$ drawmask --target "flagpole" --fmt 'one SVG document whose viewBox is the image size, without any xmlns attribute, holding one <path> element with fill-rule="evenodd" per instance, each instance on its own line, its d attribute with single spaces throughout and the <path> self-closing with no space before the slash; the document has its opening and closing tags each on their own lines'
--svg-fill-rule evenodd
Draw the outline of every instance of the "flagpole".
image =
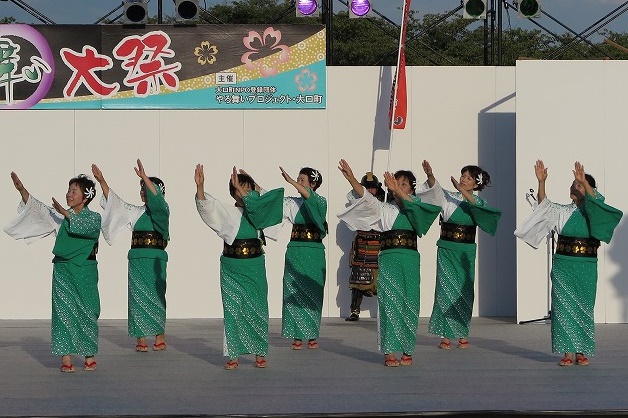
<svg viewBox="0 0 628 418">
<path fill-rule="evenodd" d="M 389 126 L 390 130 L 389 141 L 389 147 L 386 171 L 390 172 L 390 166 L 392 151 L 394 128 L 394 123 L 396 112 L 397 103 L 396 103 L 399 84 L 399 79 L 398 79 L 402 53 L 402 48 L 405 48 L 404 42 L 406 26 L 407 26 L 406 18 L 407 8 L 409 12 L 409 7 L 411 0 L 404 0 L 403 4 L 401 25 L 399 43 L 397 65 L 393 81 L 394 83 L 394 89 L 392 97 L 392 110 L 390 114 Z"/>
</svg>

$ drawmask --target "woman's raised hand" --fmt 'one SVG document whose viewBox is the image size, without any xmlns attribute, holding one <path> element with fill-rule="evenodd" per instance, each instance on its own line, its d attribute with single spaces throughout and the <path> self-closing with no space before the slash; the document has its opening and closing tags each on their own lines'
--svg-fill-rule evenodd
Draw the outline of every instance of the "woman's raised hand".
<svg viewBox="0 0 628 418">
<path fill-rule="evenodd" d="M 547 168 L 544 166 L 544 162 L 541 160 L 537 160 L 534 167 L 535 169 L 535 174 L 539 182 L 545 182 L 548 176 L 547 172 Z"/>
<path fill-rule="evenodd" d="M 104 177 L 102 172 L 96 164 L 92 164 L 91 169 L 92 167 L 92 173 L 95 179 L 100 183 L 101 183 L 104 181 Z"/>
<path fill-rule="evenodd" d="M 11 172 L 11 178 L 13 182 L 15 188 L 20 192 L 21 192 L 26 189 L 25 188 L 23 185 L 23 184 L 15 172 Z"/>
<path fill-rule="evenodd" d="M 455 177 L 451 176 L 450 179 L 452 184 L 456 190 L 461 191 L 461 187 L 459 182 Z"/>
<path fill-rule="evenodd" d="M 429 177 L 433 176 L 433 171 L 430 164 L 427 160 L 423 160 L 422 165 L 423 169 L 425 174 Z"/>
<path fill-rule="evenodd" d="M 355 177 L 350 166 L 346 160 L 342 159 L 339 162 L 338 168 L 346 179 L 350 181 L 355 178 Z"/>
<path fill-rule="evenodd" d="M 386 186 L 390 191 L 394 193 L 398 192 L 399 188 L 398 182 L 397 180 L 392 173 L 391 173 L 387 171 L 384 174 L 384 181 Z"/>
<path fill-rule="evenodd" d="M 203 186 L 204 184 L 204 169 L 202 164 L 197 164 L 195 170 L 194 176 L 195 182 L 197 186 Z"/>
<path fill-rule="evenodd" d="M 24 203 L 27 203 L 28 200 L 30 195 L 19 178 L 15 172 L 11 172 L 10 176 L 16 189 L 20 194 Z"/>
<path fill-rule="evenodd" d="M 584 165 L 577 161 L 574 164 L 574 168 L 573 172 L 575 180 L 579 182 L 580 184 L 584 185 L 587 183 L 585 175 L 585 172 Z"/>
<path fill-rule="evenodd" d="M 280 167 L 282 177 L 289 183 L 291 184 L 295 184 L 296 183 L 284 169 L 280 166 L 279 169 Z"/>
<path fill-rule="evenodd" d="M 137 167 L 134 168 L 135 171 L 138 176 L 144 180 L 148 178 L 145 172 L 145 170 L 140 159 L 138 157 L 137 162 Z"/>
</svg>

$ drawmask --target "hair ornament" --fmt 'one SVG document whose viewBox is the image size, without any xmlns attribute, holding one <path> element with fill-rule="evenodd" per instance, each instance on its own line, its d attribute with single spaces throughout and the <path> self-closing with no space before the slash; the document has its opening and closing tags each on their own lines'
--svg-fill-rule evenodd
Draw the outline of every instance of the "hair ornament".
<svg viewBox="0 0 628 418">
<path fill-rule="evenodd" d="M 475 180 L 478 185 L 482 185 L 483 183 L 483 177 L 482 173 L 479 173 Z"/>
<path fill-rule="evenodd" d="M 160 188 L 161 193 L 165 195 L 165 193 L 166 189 L 164 184 L 163 183 L 159 183 L 161 184 L 158 184 L 159 190 Z"/>
<path fill-rule="evenodd" d="M 311 177 L 314 182 L 317 182 L 319 180 L 320 176 L 319 172 L 317 170 L 313 170 L 311 174 Z"/>
<path fill-rule="evenodd" d="M 91 186 L 87 188 L 86 189 L 84 193 L 85 196 L 90 199 L 93 199 L 95 195 L 95 188 L 92 186 Z"/>
</svg>

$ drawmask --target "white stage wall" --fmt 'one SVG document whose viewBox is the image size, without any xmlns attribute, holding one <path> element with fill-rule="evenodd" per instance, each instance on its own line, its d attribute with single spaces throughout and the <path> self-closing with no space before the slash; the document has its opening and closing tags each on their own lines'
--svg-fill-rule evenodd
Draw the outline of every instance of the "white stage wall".
<svg viewBox="0 0 628 418">
<path fill-rule="evenodd" d="M 547 197 L 558 203 L 569 203 L 569 188 L 573 180 L 574 161 L 583 162 L 586 171 L 595 177 L 599 191 L 605 196 L 607 203 L 624 211 L 625 215 L 609 245 L 603 243 L 598 253 L 598 289 L 594 320 L 601 323 L 628 323 L 628 260 L 625 249 L 628 242 L 627 212 L 628 198 L 622 185 L 625 180 L 624 160 L 626 153 L 625 135 L 626 111 L 628 107 L 628 84 L 626 80 L 628 61 L 519 61 L 516 68 L 517 114 L 517 163 L 516 172 L 517 224 L 521 224 L 532 209 L 525 199 L 525 192 L 530 188 L 538 189 L 533 166 L 536 159 L 542 159 L 548 168 Z M 543 317 L 550 309 L 548 296 L 549 282 L 548 242 L 536 251 L 520 240 L 517 244 L 517 319 L 525 320 Z"/>
<path fill-rule="evenodd" d="M 69 178 L 79 173 L 89 173 L 91 163 L 98 163 L 111 187 L 125 200 L 139 205 L 139 183 L 132 167 L 140 156 L 149 174 L 164 179 L 172 215 L 169 252 L 167 301 L 169 318 L 222 318 L 218 272 L 222 241 L 200 219 L 194 206 L 194 165 L 201 162 L 205 167 L 207 192 L 230 202 L 227 186 L 232 166 L 245 169 L 266 189 L 287 185 L 280 175 L 280 165 L 295 177 L 302 166 L 313 166 L 324 174 L 320 193 L 328 199 L 327 275 L 323 317 L 348 316 L 350 293 L 348 286 L 348 253 L 353 235 L 335 216 L 344 206 L 348 185 L 337 169 L 338 159 L 347 158 L 358 177 L 372 168 L 379 177 L 387 169 L 389 148 L 387 117 L 392 71 L 389 67 L 328 67 L 328 108 L 324 110 L 214 111 L 80 111 L 0 111 L 2 134 L 0 164 L 4 179 L 0 183 L 4 203 L 0 209 L 0 222 L 4 225 L 15 216 L 19 197 L 9 178 L 10 171 L 16 171 L 32 195 L 47 203 L 53 196 L 63 201 Z M 494 206 L 504 211 L 496 237 L 479 232 L 475 316 L 513 316 L 517 313 L 516 278 L 515 206 L 529 211 L 519 200 L 521 185 L 514 180 L 517 173 L 528 186 L 533 157 L 525 155 L 522 173 L 515 156 L 515 67 L 408 67 L 409 115 L 407 129 L 394 132 L 389 170 L 410 169 L 423 181 L 422 160 L 428 158 L 440 183 L 450 188 L 449 176 L 458 177 L 461 166 L 478 163 L 491 174 L 492 186 L 481 194 Z M 0 299 L 0 319 L 50 318 L 50 293 L 52 236 L 28 246 L 0 233 L 0 250 L 3 256 Z M 110 247 L 101 239 L 99 263 L 102 318 L 126 318 L 126 259 L 130 238 L 130 231 Z M 421 316 L 430 316 L 433 301 L 436 243 L 439 229 L 436 222 L 429 233 L 418 242 L 421 254 Z M 290 231 L 287 227 L 280 242 L 269 241 L 266 249 L 271 317 L 281 317 L 283 257 Z M 364 315 L 376 315 L 376 300 L 364 298 Z M 618 201 L 618 187 L 608 194 L 609 202 Z M 541 265 L 540 252 L 529 256 L 529 261 Z M 547 137 L 538 136 L 539 149 L 547 147 Z M 604 125 L 596 124 L 591 130 L 601 134 Z M 531 315 L 543 314 L 543 307 L 529 311 Z M 551 185 L 564 183 L 556 176 L 550 179 Z M 556 158 L 561 147 L 557 146 L 549 156 Z M 287 194 L 294 195 L 296 190 L 286 187 Z M 96 201 L 89 206 L 100 211 Z M 590 166 L 600 172 L 604 166 Z"/>
</svg>

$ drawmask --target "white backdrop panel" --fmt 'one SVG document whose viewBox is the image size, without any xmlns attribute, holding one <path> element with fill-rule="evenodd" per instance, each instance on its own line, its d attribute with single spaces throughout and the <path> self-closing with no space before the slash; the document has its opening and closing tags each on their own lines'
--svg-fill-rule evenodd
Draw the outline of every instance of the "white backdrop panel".
<svg viewBox="0 0 628 418">
<path fill-rule="evenodd" d="M 552 200 L 561 203 L 569 203 L 569 188 L 573 180 L 572 170 L 575 161 L 582 161 L 587 171 L 595 177 L 600 192 L 605 195 L 609 204 L 625 211 L 628 201 L 619 183 L 624 171 L 619 161 L 621 152 L 625 147 L 621 134 L 624 120 L 619 112 L 625 110 L 627 89 L 625 79 L 628 63 L 619 61 L 519 61 L 517 66 L 517 224 L 521 223 L 530 212 L 530 207 L 525 199 L 525 193 L 530 186 L 536 190 L 537 184 L 533 166 L 536 159 L 543 159 L 548 169 L 547 195 Z M 624 282 L 628 260 L 619 254 L 628 236 L 623 218 L 610 245 L 602 244 L 599 254 L 598 293 L 595 314 L 596 322 L 628 322 L 625 306 L 628 291 Z M 523 320 L 544 316 L 548 310 L 548 251 L 546 246 L 534 251 L 522 242 L 517 242 L 518 303 L 517 318 Z"/>
<path fill-rule="evenodd" d="M 5 225 L 14 215 L 19 198 L 7 175 L 12 169 L 20 173 L 35 196 L 64 195 L 68 178 L 76 173 L 88 171 L 92 161 L 99 164 L 111 186 L 128 202 L 139 204 L 138 181 L 133 169 L 136 157 L 141 157 L 149 173 L 165 180 L 171 215 L 167 296 L 169 318 L 223 317 L 218 276 L 222 242 L 199 218 L 194 205 L 194 165 L 204 163 L 206 175 L 206 191 L 230 203 L 227 185 L 232 166 L 246 169 L 264 188 L 285 187 L 288 195 L 296 194 L 280 175 L 279 164 L 295 177 L 302 166 L 319 168 L 325 178 L 319 192 L 328 199 L 327 280 L 323 316 L 347 316 L 350 300 L 348 285 L 348 253 L 353 235 L 335 216 L 344 207 L 348 185 L 336 168 L 339 158 L 348 158 L 358 176 L 372 169 L 380 178 L 385 170 L 411 169 L 423 182 L 422 159 L 429 159 L 441 183 L 450 188 L 449 176 L 458 177 L 461 166 L 478 163 L 491 173 L 493 186 L 481 194 L 493 205 L 505 211 L 495 238 L 480 233 L 475 315 L 506 316 L 515 315 L 515 242 L 512 233 L 515 223 L 514 68 L 408 67 L 409 119 L 405 130 L 395 131 L 391 149 L 387 118 L 392 74 L 389 67 L 328 67 L 328 109 L 305 111 L 274 110 L 266 111 L 39 111 L 0 112 L 0 123 L 9 127 L 7 137 L 22 139 L 11 141 L 0 160 L 7 177 L 0 185 L 6 203 L 0 210 L 0 217 Z M 3 282 L 5 290 L 0 297 L 0 318 L 50 318 L 51 238 L 28 246 L 20 245 L 2 233 L 0 249 L 5 255 Z M 126 255 L 130 238 L 130 232 L 110 247 L 102 240 L 99 262 L 103 318 L 126 318 Z M 289 233 L 289 226 L 277 243 L 270 241 L 266 247 L 271 317 L 280 317 L 284 253 Z M 421 316 L 430 316 L 433 301 L 437 224 L 420 240 L 421 260 Z M 364 301 L 365 315 L 376 316 L 376 299 Z"/>
</svg>

